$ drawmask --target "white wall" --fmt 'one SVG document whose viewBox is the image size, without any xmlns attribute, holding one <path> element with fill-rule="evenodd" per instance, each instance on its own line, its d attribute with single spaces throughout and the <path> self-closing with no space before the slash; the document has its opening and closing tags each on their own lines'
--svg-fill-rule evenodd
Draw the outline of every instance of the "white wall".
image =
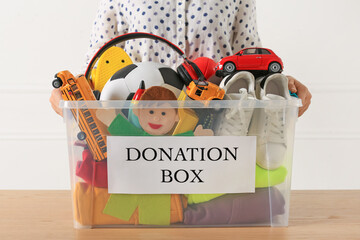
<svg viewBox="0 0 360 240">
<path fill-rule="evenodd" d="M 285 73 L 295 77 L 308 86 L 313 96 L 312 105 L 303 117 L 298 120 L 296 134 L 293 167 L 293 189 L 360 189 L 360 175 L 357 171 L 360 167 L 360 157 L 357 152 L 360 147 L 360 84 L 359 80 L 360 32 L 358 25 L 360 18 L 359 12 L 360 2 L 356 0 L 339 1 L 333 0 L 305 0 L 301 1 L 277 0 L 257 0 L 259 33 L 264 46 L 274 49 L 285 63 Z"/>
<path fill-rule="evenodd" d="M 90 32 L 97 9 L 98 0 L 50 0 L 29 0 L 5 1 L 1 0 L 3 9 L 0 15 L 0 67 L 1 71 L 0 84 L 0 107 L 2 111 L 0 121 L 0 163 L 0 189 L 70 189 L 68 155 L 67 151 L 65 126 L 61 118 L 54 114 L 48 102 L 52 88 L 51 83 L 55 73 L 67 69 L 78 74 L 85 59 L 85 55 L 89 42 Z"/>
<path fill-rule="evenodd" d="M 356 0 L 338 1 L 333 0 L 301 1 L 275 0 L 257 0 L 259 34 L 264 46 L 273 49 L 284 61 L 286 74 L 292 75 L 307 85 L 313 94 L 312 106 L 305 115 L 298 120 L 296 133 L 293 172 L 293 189 L 360 189 L 360 174 L 357 174 L 360 167 L 360 157 L 356 154 L 360 144 L 360 109 L 358 105 L 360 101 L 358 75 L 360 31 L 357 25 L 360 21 L 359 10 L 360 2 Z M 65 126 L 61 119 L 53 113 L 48 102 L 50 94 L 52 77 L 58 71 L 68 69 L 74 72 L 78 72 L 83 63 L 93 19 L 95 15 L 98 2 L 94 0 L 60 1 L 30 0 L 32 1 L 19 0 L 15 2 L 6 1 L 6 6 L 0 16 L 0 68 L 1 72 L 0 85 L 0 107 L 2 111 L 0 121 L 0 189 L 66 189 L 70 188 Z"/>
</svg>

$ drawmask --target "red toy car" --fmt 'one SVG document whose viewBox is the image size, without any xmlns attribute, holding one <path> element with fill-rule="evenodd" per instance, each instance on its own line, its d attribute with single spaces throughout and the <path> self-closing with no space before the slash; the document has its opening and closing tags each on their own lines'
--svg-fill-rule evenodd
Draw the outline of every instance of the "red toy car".
<svg viewBox="0 0 360 240">
<path fill-rule="evenodd" d="M 245 70 L 250 71 L 254 70 L 267 71 L 271 73 L 275 73 L 282 72 L 283 68 L 283 64 L 282 61 L 272 50 L 264 48 L 247 48 L 241 50 L 235 54 L 231 56 L 225 57 L 219 61 L 216 67 L 216 70 L 220 70 L 226 73 L 232 73 L 232 72 Z"/>
</svg>

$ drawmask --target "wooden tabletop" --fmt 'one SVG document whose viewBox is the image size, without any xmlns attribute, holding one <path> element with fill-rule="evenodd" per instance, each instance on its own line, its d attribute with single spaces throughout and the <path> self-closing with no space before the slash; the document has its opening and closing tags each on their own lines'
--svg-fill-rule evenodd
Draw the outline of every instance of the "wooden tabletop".
<svg viewBox="0 0 360 240">
<path fill-rule="evenodd" d="M 85 229 L 77 230 L 73 228 L 71 198 L 70 191 L 3 191 L 0 194 L 0 240 L 13 239 L 17 240 L 26 239 L 82 239 L 86 240 L 97 239 L 180 239 L 184 240 L 189 239 L 298 239 L 360 239 L 360 190 L 346 191 L 291 191 L 291 198 L 289 227 L 275 228 L 268 227 L 216 228 L 157 228 Z"/>
</svg>

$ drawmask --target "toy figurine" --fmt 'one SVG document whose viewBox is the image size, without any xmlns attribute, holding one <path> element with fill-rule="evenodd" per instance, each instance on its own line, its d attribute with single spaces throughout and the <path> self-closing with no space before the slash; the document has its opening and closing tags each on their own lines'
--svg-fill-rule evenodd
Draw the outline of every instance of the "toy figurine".
<svg viewBox="0 0 360 240">
<path fill-rule="evenodd" d="M 163 87 L 155 86 L 147 89 L 141 97 L 137 107 L 131 110 L 138 117 L 140 125 L 142 129 L 137 128 L 133 125 L 120 114 L 113 120 L 108 129 L 111 135 L 122 136 L 147 136 L 154 135 L 158 136 L 163 135 L 172 135 L 173 131 L 180 119 L 178 109 L 172 108 L 169 103 L 159 103 L 158 101 L 176 101 L 177 99 L 174 93 L 170 90 Z M 204 129 L 200 124 L 194 131 L 190 130 L 176 135 L 187 136 L 212 136 L 214 132 L 210 129 Z M 148 107 L 149 101 L 158 100 L 154 103 L 154 108 Z M 164 108 L 155 107 L 155 106 L 160 104 Z M 140 101 L 147 101 L 146 105 Z M 144 105 L 144 109 L 140 107 Z"/>
</svg>

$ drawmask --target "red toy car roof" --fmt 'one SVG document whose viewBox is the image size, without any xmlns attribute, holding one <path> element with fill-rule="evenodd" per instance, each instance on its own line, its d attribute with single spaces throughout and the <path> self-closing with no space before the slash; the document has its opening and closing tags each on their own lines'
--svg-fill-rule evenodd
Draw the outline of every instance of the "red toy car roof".
<svg viewBox="0 0 360 240">
<path fill-rule="evenodd" d="M 242 51 L 249 49 L 264 49 L 268 51 L 273 54 L 275 53 L 271 50 L 272 49 L 257 47 L 249 47 L 251 48 L 246 48 L 242 49 L 236 53 L 234 54 L 237 54 Z"/>
</svg>

